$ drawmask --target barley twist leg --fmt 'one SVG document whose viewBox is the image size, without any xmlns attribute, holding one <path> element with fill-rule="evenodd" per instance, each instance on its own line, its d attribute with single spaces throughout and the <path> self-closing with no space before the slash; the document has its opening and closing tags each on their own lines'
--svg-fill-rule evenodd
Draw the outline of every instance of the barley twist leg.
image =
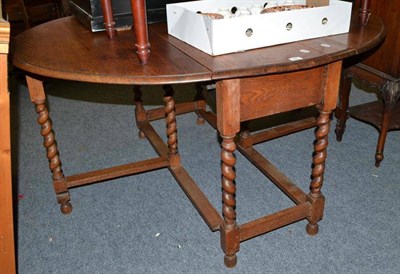
<svg viewBox="0 0 400 274">
<path fill-rule="evenodd" d="M 66 184 L 66 180 L 62 170 L 61 164 L 54 134 L 51 121 L 49 118 L 49 113 L 46 107 L 45 101 L 35 103 L 36 111 L 39 115 L 38 122 L 41 126 L 41 134 L 44 138 L 44 142 L 43 144 L 46 149 L 47 153 L 47 157 L 49 161 L 49 167 L 52 173 L 53 184 L 56 194 L 57 200 L 60 205 L 60 209 L 62 213 L 67 214 L 71 213 L 72 209 L 69 192 Z"/>
<path fill-rule="evenodd" d="M 308 200 L 312 205 L 308 218 L 309 222 L 307 225 L 306 230 L 309 235 L 316 235 L 318 232 L 318 222 L 322 219 L 323 215 L 324 205 L 324 197 L 321 192 L 321 188 L 323 184 L 323 179 L 325 167 L 325 161 L 327 156 L 328 136 L 329 131 L 330 127 L 330 112 L 320 112 L 317 123 L 318 127 L 315 134 L 316 138 L 316 142 L 314 146 L 314 151 L 312 175 L 312 180 L 310 186 L 310 191 L 307 197 Z"/>
<path fill-rule="evenodd" d="M 236 201 L 235 197 L 236 189 L 235 183 L 236 173 L 234 169 L 236 159 L 233 153 L 236 149 L 236 145 L 234 141 L 234 136 L 226 136 L 220 135 L 223 139 L 222 143 L 221 158 L 222 162 L 221 166 L 222 178 L 222 202 L 223 200 L 222 210 L 224 222 L 220 230 L 221 236 L 221 247 L 225 253 L 224 260 L 226 267 L 234 267 L 237 262 L 237 258 L 236 253 L 239 249 L 240 242 L 239 231 L 236 221 L 236 209 L 235 211 Z"/>
<path fill-rule="evenodd" d="M 166 89 L 166 95 L 164 96 L 165 110 L 166 117 L 165 119 L 167 127 L 166 131 L 168 139 L 167 143 L 169 152 L 168 153 L 170 160 L 170 164 L 172 168 L 176 167 L 180 165 L 180 159 L 178 151 L 177 130 L 176 118 L 175 109 L 175 103 L 173 98 L 168 89 Z"/>
</svg>

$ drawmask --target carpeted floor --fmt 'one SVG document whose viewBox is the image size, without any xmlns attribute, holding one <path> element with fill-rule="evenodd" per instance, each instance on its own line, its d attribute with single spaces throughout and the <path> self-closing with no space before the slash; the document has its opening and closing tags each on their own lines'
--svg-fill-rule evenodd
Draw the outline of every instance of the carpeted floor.
<svg viewBox="0 0 400 274">
<path fill-rule="evenodd" d="M 53 273 L 97 273 L 291 273 L 400 273 L 400 131 L 388 133 L 384 160 L 379 168 L 374 168 L 374 155 L 378 133 L 372 126 L 350 119 L 342 143 L 337 142 L 331 129 L 323 193 L 326 198 L 325 213 L 318 236 L 310 237 L 305 231 L 306 221 L 299 222 L 242 243 L 238 256 L 238 266 L 232 270 L 224 267 L 218 232 L 211 232 L 166 168 L 161 170 L 74 189 L 70 191 L 74 208 L 72 214 L 66 216 L 61 214 L 55 197 L 36 114 L 24 83 L 14 75 L 11 79 L 13 130 L 13 173 L 17 190 L 18 270 L 20 274 Z M 134 119 L 133 95 L 130 86 L 110 86 L 61 81 L 51 81 L 46 86 L 50 110 L 65 175 L 69 175 L 151 157 L 155 154 L 147 141 L 139 138 Z M 220 147 L 216 131 L 208 125 L 198 126 L 195 122 L 196 116 L 192 113 L 177 117 L 179 148 L 184 165 L 218 210 L 220 210 Z M 237 152 L 237 210 L 239 223 L 291 206 L 292 202 Z M 310 178 L 314 131 L 311 129 L 255 146 L 306 192 Z M 162 103 L 161 87 L 144 88 L 144 100 L 148 107 Z M 190 85 L 175 86 L 177 101 L 193 99 L 195 89 Z M 376 99 L 376 94 L 363 92 L 353 86 L 351 103 L 355 104 Z M 164 121 L 153 122 L 156 129 L 165 137 Z"/>
</svg>

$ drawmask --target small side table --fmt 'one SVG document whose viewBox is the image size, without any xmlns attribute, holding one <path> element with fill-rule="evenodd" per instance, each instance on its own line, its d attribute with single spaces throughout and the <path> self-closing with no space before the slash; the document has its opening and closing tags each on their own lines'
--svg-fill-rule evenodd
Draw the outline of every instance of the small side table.
<svg viewBox="0 0 400 274">
<path fill-rule="evenodd" d="M 391 76 L 366 65 L 361 63 L 344 70 L 342 76 L 342 82 L 338 106 L 336 110 L 337 123 L 335 131 L 338 141 L 341 141 L 344 133 L 346 120 L 350 117 L 357 119 L 372 125 L 379 131 L 379 136 L 376 149 L 375 160 L 375 166 L 379 167 L 381 162 L 384 158 L 384 149 L 387 133 L 388 131 L 400 129 L 400 78 L 396 79 Z M 352 80 L 355 79 L 362 83 L 363 86 L 377 87 L 382 95 L 383 99 L 355 106 L 349 108 L 349 98 Z"/>
<path fill-rule="evenodd" d="M 399 51 L 400 39 L 399 31 L 400 25 L 400 1 L 392 1 L 385 4 L 377 0 L 370 0 L 370 9 L 371 13 L 381 18 L 385 26 L 387 34 L 384 42 L 378 49 L 366 55 L 358 56 L 354 59 L 345 62 L 343 74 L 338 106 L 336 110 L 337 125 L 335 130 L 338 141 L 341 141 L 345 130 L 346 120 L 350 117 L 369 123 L 378 129 L 379 133 L 378 143 L 376 148 L 375 161 L 375 166 L 379 166 L 384 157 L 383 153 L 387 132 L 390 130 L 400 129 L 400 107 L 399 103 L 400 91 L 400 49 Z M 364 104 L 349 108 L 349 96 L 351 87 L 352 79 L 356 79 L 365 87 L 369 86 L 378 87 L 383 99 L 373 103 Z M 357 7 L 363 0 L 354 0 L 354 6 Z"/>
</svg>

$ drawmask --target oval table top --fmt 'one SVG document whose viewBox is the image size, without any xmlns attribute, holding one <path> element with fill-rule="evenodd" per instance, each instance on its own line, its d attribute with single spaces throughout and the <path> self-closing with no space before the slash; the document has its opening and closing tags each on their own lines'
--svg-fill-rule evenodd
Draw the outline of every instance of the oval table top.
<svg viewBox="0 0 400 274">
<path fill-rule="evenodd" d="M 30 73 L 53 78 L 88 82 L 122 84 L 167 84 L 216 80 L 287 72 L 319 66 L 340 60 L 366 51 L 378 45 L 385 38 L 385 29 L 381 20 L 374 16 L 370 16 L 368 25 L 363 27 L 358 24 L 358 17 L 353 15 L 350 29 L 348 33 L 251 50 L 244 52 L 223 55 L 213 57 L 167 34 L 166 23 L 154 24 L 149 26 L 149 40 L 151 44 L 151 53 L 149 63 L 145 65 L 140 65 L 134 49 L 134 34 L 132 30 L 118 31 L 117 37 L 111 41 L 104 33 L 93 33 L 85 27 L 73 16 L 63 18 L 48 22 L 28 30 L 17 36 L 12 47 L 13 62 L 15 66 Z"/>
</svg>

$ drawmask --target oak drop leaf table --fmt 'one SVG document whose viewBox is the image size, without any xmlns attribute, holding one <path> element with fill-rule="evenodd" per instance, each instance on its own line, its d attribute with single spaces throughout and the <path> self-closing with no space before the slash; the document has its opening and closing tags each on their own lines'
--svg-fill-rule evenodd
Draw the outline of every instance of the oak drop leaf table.
<svg viewBox="0 0 400 274">
<path fill-rule="evenodd" d="M 168 168 L 212 231 L 219 230 L 226 265 L 232 267 L 236 265 L 236 256 L 241 242 L 297 221 L 307 219 L 307 233 L 314 236 L 318 231 L 318 222 L 323 218 L 324 198 L 321 192 L 330 124 L 330 115 L 336 104 L 343 59 L 366 51 L 376 46 L 383 40 L 385 32 L 381 20 L 371 15 L 367 26 L 361 26 L 356 19 L 352 21 L 350 32 L 345 34 L 314 39 L 215 57 L 210 56 L 168 35 L 165 24 L 149 25 L 149 40 L 151 44 L 151 57 L 146 65 L 140 65 L 134 50 L 134 35 L 132 31 L 121 31 L 111 40 L 102 33 L 91 33 L 73 17 L 58 19 L 33 28 L 16 37 L 13 52 L 13 64 L 25 71 L 31 100 L 35 105 L 52 176 L 54 188 L 63 213 L 71 212 L 69 188 L 164 167 Z M 163 85 L 210 81 L 216 81 L 216 114 L 206 110 L 204 99 L 191 102 L 176 105 L 167 87 L 164 108 L 145 110 L 140 98 L 136 98 L 136 121 L 141 134 L 149 140 L 158 154 L 156 158 L 71 176 L 64 176 L 47 107 L 42 77 L 107 84 L 140 85 Z M 216 210 L 183 167 L 178 151 L 175 115 L 195 110 L 200 117 L 218 129 L 222 140 L 221 158 L 222 188 L 222 217 Z M 247 158 L 294 202 L 294 206 L 243 224 L 236 223 L 235 150 L 239 151 Z M 316 126 L 312 176 L 309 193 L 305 193 L 253 148 L 253 144 Z M 241 129 L 241 123 L 253 119 L 314 105 L 318 107 L 319 117 L 301 120 L 256 133 Z M 168 141 L 165 143 L 152 127 L 150 121 L 166 117 Z"/>
</svg>

